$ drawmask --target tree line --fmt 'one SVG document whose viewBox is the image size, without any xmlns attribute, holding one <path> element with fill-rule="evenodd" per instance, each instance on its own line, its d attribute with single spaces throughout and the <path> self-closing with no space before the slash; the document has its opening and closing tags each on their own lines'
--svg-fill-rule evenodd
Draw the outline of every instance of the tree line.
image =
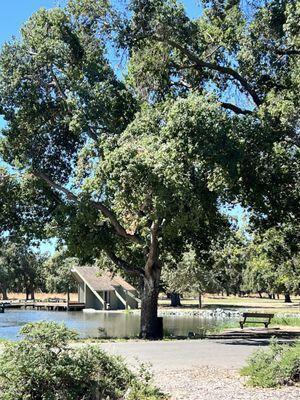
<svg viewBox="0 0 300 400">
<path fill-rule="evenodd" d="M 8 300 L 8 292 L 17 293 L 23 293 L 26 300 L 34 300 L 36 293 L 68 293 L 77 291 L 77 285 L 71 274 L 71 268 L 76 265 L 78 261 L 74 258 L 66 257 L 63 251 L 57 252 L 52 255 L 42 254 L 25 243 L 18 243 L 6 241 L 2 241 L 0 247 L 0 290 L 3 300 Z"/>
<path fill-rule="evenodd" d="M 176 260 L 170 253 L 164 261 L 165 266 L 160 287 L 160 291 L 170 296 L 172 306 L 180 306 L 180 296 L 198 295 L 200 308 L 202 304 L 202 294 L 213 293 L 242 296 L 249 294 L 258 294 L 261 298 L 265 293 L 272 300 L 284 294 L 285 302 L 291 302 L 291 295 L 300 295 L 300 243 L 299 230 L 294 225 L 286 225 L 279 228 L 271 228 L 265 231 L 250 235 L 249 230 L 244 228 L 229 231 L 223 241 L 213 243 L 207 252 L 200 252 L 191 247 Z M 77 290 L 76 284 L 71 272 L 72 267 L 80 264 L 80 259 L 70 256 L 65 249 L 58 251 L 51 255 L 43 255 L 24 244 L 17 244 L 3 241 L 0 248 L 0 288 L 3 300 L 7 299 L 7 292 L 24 292 L 27 298 L 35 299 L 35 291 L 49 293 L 69 293 Z M 106 267 L 105 259 L 95 261 L 101 269 Z M 138 284 L 129 274 L 126 278 L 131 279 L 134 284 Z"/>
<path fill-rule="evenodd" d="M 221 293 L 227 296 L 232 295 L 244 296 L 250 294 L 255 294 L 260 296 L 267 295 L 271 300 L 283 295 L 286 303 L 291 302 L 291 295 L 300 295 L 300 260 L 299 231 L 298 226 L 286 225 L 279 228 L 271 228 L 262 232 L 257 232 L 251 236 L 248 231 L 238 230 L 228 238 L 223 245 L 219 243 L 214 244 L 205 258 L 198 256 L 194 248 L 183 254 L 177 265 L 174 260 L 167 264 L 162 275 L 165 289 L 170 295 L 173 307 L 180 305 L 180 297 L 189 294 L 199 294 L 199 304 L 201 308 L 202 295 L 206 293 Z"/>
</svg>

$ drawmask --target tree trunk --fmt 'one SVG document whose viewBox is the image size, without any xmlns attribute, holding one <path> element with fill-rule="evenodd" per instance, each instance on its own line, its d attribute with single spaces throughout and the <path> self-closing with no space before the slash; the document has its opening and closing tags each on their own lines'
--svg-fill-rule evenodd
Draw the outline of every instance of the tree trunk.
<svg viewBox="0 0 300 400">
<path fill-rule="evenodd" d="M 157 317 L 158 305 L 159 283 L 160 271 L 152 271 L 151 276 L 145 276 L 144 279 L 141 300 L 141 320 L 140 337 L 143 339 L 157 340 L 162 338 L 162 333 L 159 328 L 158 319 Z"/>
<path fill-rule="evenodd" d="M 199 293 L 198 295 L 199 305 L 200 310 L 202 307 L 202 293 Z"/>
<path fill-rule="evenodd" d="M 179 293 L 172 292 L 171 295 L 171 306 L 174 307 L 181 306 L 180 296 Z"/>
<path fill-rule="evenodd" d="M 31 290 L 30 296 L 31 294 L 31 300 L 35 300 L 35 294 L 34 290 Z"/>
<path fill-rule="evenodd" d="M 259 291 L 258 293 L 260 298 L 262 298 L 262 293 Z"/>
<path fill-rule="evenodd" d="M 2 296 L 2 300 L 8 300 L 7 289 L 3 287 L 1 289 Z"/>
<path fill-rule="evenodd" d="M 143 277 L 141 303 L 141 320 L 140 337 L 144 339 L 149 339 L 153 340 L 158 339 L 162 339 L 163 335 L 162 319 L 158 319 L 157 313 L 158 309 L 158 299 L 161 270 L 161 266 L 159 260 L 159 243 L 158 239 L 159 221 L 153 222 L 150 229 L 150 244 L 148 250 L 147 259 L 144 271 L 145 271 Z"/>
<path fill-rule="evenodd" d="M 290 297 L 290 295 L 287 291 L 284 296 L 285 296 L 285 301 L 283 302 L 288 303 L 292 303 L 292 301 Z"/>
</svg>

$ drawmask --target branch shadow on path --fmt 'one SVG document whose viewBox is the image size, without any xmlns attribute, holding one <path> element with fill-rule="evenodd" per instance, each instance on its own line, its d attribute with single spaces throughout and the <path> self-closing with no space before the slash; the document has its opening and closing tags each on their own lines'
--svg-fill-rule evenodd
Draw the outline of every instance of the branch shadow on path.
<svg viewBox="0 0 300 400">
<path fill-rule="evenodd" d="M 217 342 L 223 344 L 227 345 L 248 346 L 265 347 L 269 345 L 271 339 L 267 338 L 245 338 L 243 339 L 231 339 L 217 340 Z M 279 339 L 281 338 L 277 339 L 279 344 L 289 344 L 289 345 L 293 344 L 295 340 L 293 339 Z"/>
</svg>

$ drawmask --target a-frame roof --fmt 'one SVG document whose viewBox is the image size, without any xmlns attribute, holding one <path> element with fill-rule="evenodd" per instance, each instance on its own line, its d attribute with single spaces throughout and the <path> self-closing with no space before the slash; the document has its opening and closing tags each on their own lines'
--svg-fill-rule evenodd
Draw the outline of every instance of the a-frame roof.
<svg viewBox="0 0 300 400">
<path fill-rule="evenodd" d="M 113 291 L 116 287 L 121 287 L 126 290 L 131 291 L 135 291 L 135 288 L 118 275 L 107 272 L 100 271 L 97 267 L 90 267 L 84 266 L 86 267 L 73 267 L 71 270 L 73 274 L 78 276 L 79 278 L 87 283 L 89 287 L 96 291 Z"/>
</svg>

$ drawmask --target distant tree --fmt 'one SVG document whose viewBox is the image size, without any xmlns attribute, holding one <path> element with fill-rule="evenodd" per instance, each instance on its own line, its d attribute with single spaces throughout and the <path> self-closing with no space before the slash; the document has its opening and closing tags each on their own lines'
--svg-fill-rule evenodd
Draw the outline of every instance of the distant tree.
<svg viewBox="0 0 300 400">
<path fill-rule="evenodd" d="M 77 290 L 77 285 L 73 276 L 72 275 L 71 270 L 74 266 L 78 265 L 78 259 L 69 257 L 66 256 L 66 252 L 63 250 L 55 253 L 45 261 L 44 266 L 45 285 L 48 292 L 57 293 L 67 293 L 69 301 L 69 296 L 70 292 Z"/>
<path fill-rule="evenodd" d="M 2 295 L 3 300 L 8 300 L 8 290 L 12 289 L 15 286 L 17 273 L 15 266 L 11 261 L 13 258 L 13 254 L 9 250 L 9 249 L 4 241 L 1 241 L 0 250 L 0 288 Z"/>
<path fill-rule="evenodd" d="M 202 308 L 202 295 L 206 292 L 211 292 L 218 289 L 218 283 L 215 278 L 211 262 L 207 253 L 198 254 L 194 249 L 191 248 L 184 253 L 181 259 L 177 262 L 173 259 L 169 258 L 166 262 L 166 265 L 162 273 L 162 279 L 168 292 L 181 294 L 190 293 L 198 293 L 199 307 Z"/>
<path fill-rule="evenodd" d="M 26 299 L 34 299 L 35 294 L 35 290 L 43 287 L 42 268 L 44 260 L 44 256 L 35 251 L 20 239 L 21 240 L 17 243 L 6 240 L 2 245 L 0 251 L 0 261 L 1 265 L 0 278 L 0 285 L 3 294 L 3 298 L 7 297 L 7 290 L 13 290 L 21 292 L 25 291 L 26 295 Z"/>
<path fill-rule="evenodd" d="M 249 240 L 246 235 L 244 228 L 239 228 L 241 229 L 231 231 L 222 241 L 216 241 L 211 250 L 211 256 L 213 259 L 213 271 L 215 279 L 220 289 L 225 291 L 227 295 L 232 294 L 240 294 L 243 281 L 243 271 L 245 271 L 248 254 L 248 248 Z"/>
<path fill-rule="evenodd" d="M 273 227 L 262 233 L 258 233 L 254 238 L 253 242 L 249 247 L 249 257 L 244 275 L 244 287 L 251 291 L 265 292 L 269 294 L 278 293 L 284 293 L 286 302 L 291 302 L 290 293 L 298 294 L 300 290 L 300 271 L 299 267 L 300 251 L 299 241 L 300 239 L 298 225 L 289 224 L 285 224 L 279 227 Z"/>
</svg>

